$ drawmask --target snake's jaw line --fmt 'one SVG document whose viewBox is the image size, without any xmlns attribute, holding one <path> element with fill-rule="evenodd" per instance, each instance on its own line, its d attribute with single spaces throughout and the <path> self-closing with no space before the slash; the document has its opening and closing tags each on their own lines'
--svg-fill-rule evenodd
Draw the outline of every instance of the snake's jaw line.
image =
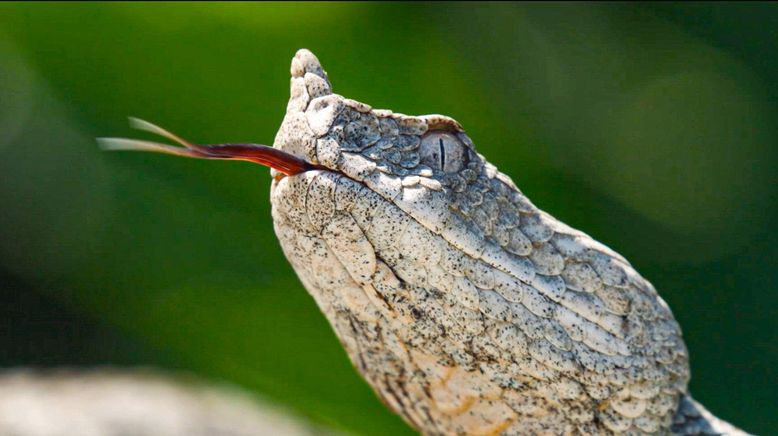
<svg viewBox="0 0 778 436">
<path fill-rule="evenodd" d="M 688 356 L 677 321 L 655 290 L 621 255 L 538 209 L 510 179 L 478 153 L 473 143 L 456 120 L 442 115 L 409 116 L 378 109 L 333 93 L 327 74 L 313 53 L 303 48 L 292 59 L 290 100 L 273 148 L 291 164 L 277 165 L 271 191 L 273 224 L 282 249 L 304 285 L 327 318 L 357 369 L 387 405 L 423 434 L 558 434 L 667 433 L 688 434 L 739 433 L 692 400 L 687 390 L 689 375 Z M 185 145 L 180 154 L 204 152 L 194 145 L 143 121 L 134 124 Z"/>
</svg>

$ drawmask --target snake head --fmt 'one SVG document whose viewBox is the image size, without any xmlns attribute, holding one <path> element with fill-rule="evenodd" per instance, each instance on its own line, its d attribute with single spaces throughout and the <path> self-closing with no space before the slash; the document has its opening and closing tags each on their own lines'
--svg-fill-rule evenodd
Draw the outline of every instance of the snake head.
<svg viewBox="0 0 778 436">
<path fill-rule="evenodd" d="M 300 49 L 292 60 L 291 96 L 287 108 L 287 114 L 275 140 L 274 147 L 361 181 L 365 174 L 374 170 L 395 177 L 417 177 L 425 179 L 426 184 L 436 188 L 442 183 L 448 183 L 451 176 L 465 169 L 479 166 L 474 146 L 458 122 L 449 117 L 440 115 L 409 116 L 386 110 L 373 110 L 371 106 L 333 93 L 329 79 L 315 55 L 305 49 Z"/>
<path fill-rule="evenodd" d="M 495 256 L 505 248 L 512 253 L 526 255 L 531 247 L 531 240 L 513 229 L 518 227 L 519 212 L 535 212 L 536 208 L 519 191 L 513 182 L 477 153 L 474 144 L 457 121 L 445 115 L 410 116 L 386 110 L 374 109 L 369 105 L 333 93 L 329 78 L 314 54 L 304 48 L 296 53 L 291 66 L 291 93 L 286 116 L 275 140 L 274 147 L 296 156 L 317 166 L 345 176 L 370 189 L 397 206 L 431 231 L 442 236 L 467 254 L 481 256 L 487 240 L 495 242 L 492 252 Z"/>
</svg>

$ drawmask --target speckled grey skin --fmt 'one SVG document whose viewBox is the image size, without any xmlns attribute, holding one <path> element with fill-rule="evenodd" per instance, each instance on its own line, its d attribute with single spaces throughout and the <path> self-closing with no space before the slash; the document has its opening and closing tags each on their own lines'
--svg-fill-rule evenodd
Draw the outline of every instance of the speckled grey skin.
<svg viewBox="0 0 778 436">
<path fill-rule="evenodd" d="M 378 109 L 332 93 L 330 81 L 314 54 L 301 49 L 292 60 L 291 99 L 273 146 L 323 167 L 286 178 L 276 172 L 271 192 L 273 222 L 283 250 L 305 286 L 332 325 L 355 366 L 386 404 L 416 429 L 426 434 L 598 434 L 621 433 L 734 434 L 740 431 L 716 419 L 690 398 L 686 387 L 689 379 L 688 355 L 679 327 L 667 305 L 622 256 L 535 207 L 509 179 L 475 151 L 475 146 L 456 121 L 443 115 L 409 116 Z"/>
</svg>

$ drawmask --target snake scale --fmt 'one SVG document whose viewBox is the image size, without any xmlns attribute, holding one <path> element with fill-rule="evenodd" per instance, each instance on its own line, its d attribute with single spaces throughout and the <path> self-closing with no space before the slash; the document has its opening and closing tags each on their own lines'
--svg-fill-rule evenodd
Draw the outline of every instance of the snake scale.
<svg viewBox="0 0 778 436">
<path fill-rule="evenodd" d="M 164 135 L 186 147 L 180 148 L 154 143 L 116 139 L 102 141 L 107 148 L 152 150 L 197 157 L 250 160 L 272 166 L 271 198 L 274 227 L 284 253 L 336 333 L 356 368 L 388 407 L 423 434 L 734 434 L 743 432 L 714 417 L 690 397 L 688 355 L 679 326 L 656 290 L 619 254 L 535 207 L 510 179 L 480 155 L 458 122 L 444 115 L 409 116 L 373 107 L 333 93 L 328 77 L 315 55 L 303 48 L 291 61 L 291 99 L 272 148 L 252 145 L 198 146 L 148 123 L 137 121 L 135 126 Z"/>
</svg>

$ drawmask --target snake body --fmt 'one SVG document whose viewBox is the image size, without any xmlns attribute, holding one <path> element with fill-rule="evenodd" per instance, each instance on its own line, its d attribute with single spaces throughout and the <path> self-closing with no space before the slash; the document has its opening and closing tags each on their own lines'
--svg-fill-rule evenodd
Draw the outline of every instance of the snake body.
<svg viewBox="0 0 778 436">
<path fill-rule="evenodd" d="M 287 176 L 276 172 L 271 191 L 273 224 L 285 255 L 337 334 L 354 365 L 387 405 L 423 434 L 609 434 L 613 433 L 738 434 L 738 430 L 714 417 L 690 397 L 688 354 L 672 312 L 653 287 L 619 254 L 535 207 L 510 179 L 478 153 L 458 122 L 443 115 L 408 116 L 383 110 L 334 94 L 327 76 L 314 54 L 301 49 L 291 62 L 291 98 L 273 146 L 315 165 L 314 169 Z"/>
</svg>

